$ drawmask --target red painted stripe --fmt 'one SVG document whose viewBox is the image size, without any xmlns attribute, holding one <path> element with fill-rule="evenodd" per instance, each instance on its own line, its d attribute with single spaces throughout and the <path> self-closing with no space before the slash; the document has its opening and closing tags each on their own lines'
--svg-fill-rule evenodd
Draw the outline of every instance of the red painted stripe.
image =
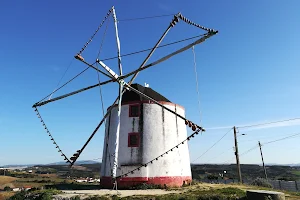
<svg viewBox="0 0 300 200">
<path fill-rule="evenodd" d="M 162 186 L 160 187 L 166 187 L 164 186 L 171 187 L 180 187 L 184 185 L 184 184 L 188 184 L 192 182 L 192 177 L 190 176 L 173 176 L 171 177 L 126 177 L 119 179 L 118 180 L 118 188 L 122 188 L 124 189 L 143 183 L 158 185 Z M 111 177 L 101 177 L 100 184 L 102 188 L 112 188 L 113 186 Z"/>
</svg>

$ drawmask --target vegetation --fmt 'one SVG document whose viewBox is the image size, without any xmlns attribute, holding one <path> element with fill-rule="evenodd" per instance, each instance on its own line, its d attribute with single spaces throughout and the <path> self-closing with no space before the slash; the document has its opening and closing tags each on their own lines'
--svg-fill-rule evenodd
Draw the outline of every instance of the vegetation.
<svg viewBox="0 0 300 200">
<path fill-rule="evenodd" d="M 237 175 L 237 169 L 235 164 L 225 165 L 214 165 L 210 164 L 198 165 L 191 165 L 192 173 L 193 178 L 200 181 L 205 179 L 214 180 L 222 179 L 219 174 L 222 174 L 226 170 L 226 174 L 223 176 L 227 179 L 236 179 Z M 300 180 L 300 167 L 280 166 L 267 166 L 268 178 L 278 180 L 284 180 L 291 181 Z M 252 180 L 258 177 L 264 177 L 264 171 L 262 166 L 256 165 L 241 165 L 241 169 L 243 177 L 243 179 Z"/>
<path fill-rule="evenodd" d="M 53 195 L 60 194 L 61 192 L 62 191 L 54 190 L 30 190 L 28 191 L 22 191 L 18 192 L 14 195 L 9 198 L 8 200 L 22 200 L 26 199 L 43 200 L 51 200 Z"/>
<path fill-rule="evenodd" d="M 272 188 L 272 185 L 265 179 L 261 178 L 257 178 L 250 184 L 252 185 L 261 187 Z"/>
</svg>

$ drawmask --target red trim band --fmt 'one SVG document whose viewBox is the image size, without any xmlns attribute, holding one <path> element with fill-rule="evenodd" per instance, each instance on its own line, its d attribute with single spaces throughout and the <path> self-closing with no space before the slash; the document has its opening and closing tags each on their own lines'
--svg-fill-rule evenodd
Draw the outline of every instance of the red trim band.
<svg viewBox="0 0 300 200">
<path fill-rule="evenodd" d="M 118 187 L 121 188 L 125 189 L 137 185 L 144 183 L 149 184 L 160 185 L 162 188 L 167 186 L 168 187 L 182 187 L 183 185 L 191 183 L 193 177 L 189 176 L 171 176 L 169 177 L 127 177 L 121 178 L 117 180 L 118 183 Z M 111 177 L 101 177 L 100 184 L 102 189 L 103 188 L 112 188 L 113 186 Z"/>
</svg>

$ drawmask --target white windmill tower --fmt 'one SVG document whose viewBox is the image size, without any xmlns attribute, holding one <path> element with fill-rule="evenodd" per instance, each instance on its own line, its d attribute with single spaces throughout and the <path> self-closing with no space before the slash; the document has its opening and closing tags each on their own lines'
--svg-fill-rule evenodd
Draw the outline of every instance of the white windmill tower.
<svg viewBox="0 0 300 200">
<path fill-rule="evenodd" d="M 108 122 L 106 126 L 103 156 L 102 177 L 101 182 L 106 186 L 110 187 L 114 184 L 118 183 L 124 187 L 146 182 L 152 184 L 178 186 L 191 181 L 191 176 L 187 141 L 205 129 L 185 118 L 184 108 L 171 102 L 161 95 L 150 88 L 147 83 L 144 87 L 137 84 L 132 84 L 139 72 L 162 62 L 205 41 L 205 40 L 218 33 L 218 31 L 206 28 L 189 20 L 179 13 L 175 15 L 171 22 L 158 41 L 141 64 L 139 68 L 123 76 L 122 69 L 120 47 L 120 43 L 118 34 L 117 19 L 114 7 L 112 7 L 100 25 L 90 39 L 79 52 L 75 57 L 78 60 L 109 78 L 109 80 L 57 97 L 50 99 L 44 100 L 60 89 L 59 88 L 33 106 L 45 129 L 58 150 L 70 166 L 73 166 L 83 151 L 106 119 Z M 70 159 L 64 154 L 48 129 L 37 108 L 51 102 L 56 101 L 111 82 L 115 82 L 119 83 L 119 95 L 114 102 L 107 110 L 107 112 L 97 126 L 82 148 L 75 153 Z M 100 64 L 105 71 L 104 72 L 97 67 L 84 60 L 82 53 L 86 48 L 106 20 L 112 13 L 114 21 L 117 45 L 117 54 L 119 74 L 117 74 L 108 66 L 103 61 L 97 59 L 95 63 Z M 167 34 L 180 20 L 205 31 L 206 33 L 179 41 L 165 45 L 159 46 Z M 153 62 L 146 65 L 149 59 L 157 48 L 192 39 L 195 39 L 195 41 Z M 195 132 L 187 137 L 186 124 Z M 125 82 L 124 79 L 131 76 L 130 82 Z M 128 155 L 135 152 L 134 156 Z"/>
</svg>

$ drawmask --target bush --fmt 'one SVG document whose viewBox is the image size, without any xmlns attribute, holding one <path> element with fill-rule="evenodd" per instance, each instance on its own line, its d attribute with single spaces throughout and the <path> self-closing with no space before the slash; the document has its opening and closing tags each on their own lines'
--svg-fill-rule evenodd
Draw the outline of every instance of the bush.
<svg viewBox="0 0 300 200">
<path fill-rule="evenodd" d="M 261 178 L 256 178 L 251 184 L 251 185 L 263 187 L 270 188 L 274 187 L 265 179 Z"/>
<path fill-rule="evenodd" d="M 12 191 L 12 188 L 8 187 L 10 186 L 5 186 L 7 187 L 4 187 L 4 191 Z"/>
</svg>

